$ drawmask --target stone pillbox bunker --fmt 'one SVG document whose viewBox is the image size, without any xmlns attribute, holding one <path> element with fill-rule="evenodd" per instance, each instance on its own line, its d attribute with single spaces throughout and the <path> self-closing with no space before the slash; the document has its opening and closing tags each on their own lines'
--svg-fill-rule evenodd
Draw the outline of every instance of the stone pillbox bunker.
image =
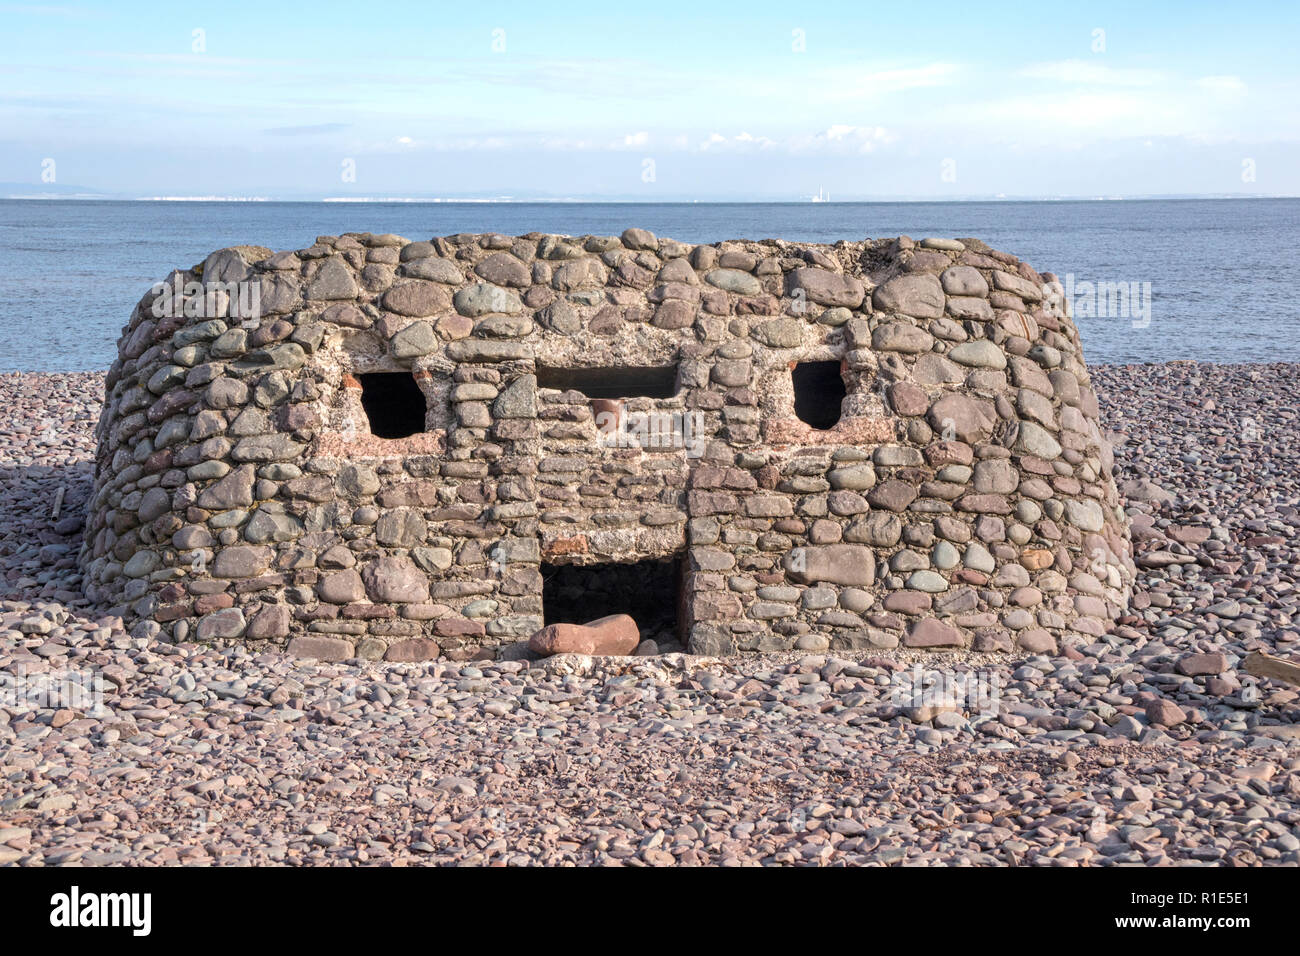
<svg viewBox="0 0 1300 956">
<path fill-rule="evenodd" d="M 691 245 L 630 228 L 619 237 L 460 235 L 413 242 L 394 235 L 344 234 L 291 253 L 246 246 L 221 250 L 149 291 L 132 314 L 108 377 L 82 562 L 88 596 L 175 640 L 264 642 L 325 659 L 493 656 L 546 626 L 629 612 L 645 637 L 702 654 L 909 647 L 1059 652 L 1063 640 L 1093 641 L 1124 609 L 1134 580 L 1131 544 L 1079 339 L 1055 278 L 972 239 L 896 239 L 812 245 L 770 240 Z"/>
</svg>

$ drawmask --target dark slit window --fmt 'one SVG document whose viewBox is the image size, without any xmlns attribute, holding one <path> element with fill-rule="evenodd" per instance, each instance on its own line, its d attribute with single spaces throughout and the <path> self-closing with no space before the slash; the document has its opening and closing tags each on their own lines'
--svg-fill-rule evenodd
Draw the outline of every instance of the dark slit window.
<svg viewBox="0 0 1300 956">
<path fill-rule="evenodd" d="M 537 371 L 537 384 L 539 388 L 579 391 L 589 398 L 619 399 L 636 397 L 667 398 L 675 394 L 677 387 L 677 366 L 670 365 L 647 367 L 613 367 L 567 368 L 538 366 Z"/>
<path fill-rule="evenodd" d="M 792 369 L 795 414 L 802 421 L 816 429 L 823 430 L 829 429 L 837 424 L 841 416 L 841 404 L 847 393 L 841 372 L 841 363 L 837 361 L 800 362 Z"/>
<path fill-rule="evenodd" d="M 407 437 L 425 430 L 426 410 L 425 396 L 411 374 L 406 372 L 392 373 L 367 373 L 358 376 L 362 386 L 361 402 L 369 423 L 371 433 L 377 437 L 390 439 Z"/>
</svg>

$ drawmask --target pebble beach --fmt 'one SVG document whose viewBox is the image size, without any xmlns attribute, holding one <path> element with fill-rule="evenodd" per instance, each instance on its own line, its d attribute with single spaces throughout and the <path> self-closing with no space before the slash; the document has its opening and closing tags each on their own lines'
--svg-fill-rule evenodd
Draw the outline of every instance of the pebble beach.
<svg viewBox="0 0 1300 956">
<path fill-rule="evenodd" d="M 1093 643 L 1072 642 L 1058 656 L 904 651 L 846 656 L 788 654 L 731 660 L 686 656 L 404 663 L 316 663 L 257 648 L 162 643 L 83 599 L 77 563 L 103 378 L 93 374 L 0 374 L 0 679 L 0 865 L 315 864 L 934 865 L 1015 864 L 1055 866 L 1300 863 L 1300 712 L 1297 688 L 1239 673 L 1240 660 L 1253 650 L 1293 659 L 1300 647 L 1298 364 L 1093 366 L 1092 371 L 1133 528 L 1139 576 L 1129 614 Z M 898 691 L 919 668 L 997 688 L 992 707 L 932 705 Z M 103 706 L 79 709 L 22 695 L 50 674 L 98 676 Z"/>
</svg>

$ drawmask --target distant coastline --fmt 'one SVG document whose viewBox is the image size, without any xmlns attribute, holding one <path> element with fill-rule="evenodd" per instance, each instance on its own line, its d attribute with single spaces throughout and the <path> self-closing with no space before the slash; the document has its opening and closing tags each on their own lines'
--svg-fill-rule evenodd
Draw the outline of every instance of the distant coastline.
<svg viewBox="0 0 1300 956">
<path fill-rule="evenodd" d="M 683 197 L 652 199 L 636 196 L 594 197 L 498 196 L 296 196 L 176 195 L 136 196 L 77 191 L 42 193 L 10 192 L 0 195 L 0 201 L 159 203 L 395 204 L 421 205 L 547 204 L 622 205 L 804 205 L 812 203 L 843 206 L 881 204 L 988 203 L 1080 203 L 1278 200 L 1300 200 L 1298 195 L 1241 193 L 1093 196 L 1070 195 L 1052 196 L 871 196 L 836 199 L 810 199 L 806 196 L 755 198 L 701 198 Z"/>
</svg>

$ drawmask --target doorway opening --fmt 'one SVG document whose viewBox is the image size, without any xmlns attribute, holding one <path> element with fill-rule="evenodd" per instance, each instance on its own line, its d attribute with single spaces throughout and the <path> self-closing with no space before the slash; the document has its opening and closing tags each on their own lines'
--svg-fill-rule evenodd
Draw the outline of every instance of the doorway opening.
<svg viewBox="0 0 1300 956">
<path fill-rule="evenodd" d="M 545 623 L 586 623 L 609 615 L 625 613 L 636 619 L 642 640 L 654 639 L 661 650 L 675 650 L 685 644 L 685 615 L 682 608 L 684 563 L 679 557 L 623 563 L 604 563 L 584 565 L 542 563 L 541 570 L 543 581 L 543 618 Z"/>
</svg>

